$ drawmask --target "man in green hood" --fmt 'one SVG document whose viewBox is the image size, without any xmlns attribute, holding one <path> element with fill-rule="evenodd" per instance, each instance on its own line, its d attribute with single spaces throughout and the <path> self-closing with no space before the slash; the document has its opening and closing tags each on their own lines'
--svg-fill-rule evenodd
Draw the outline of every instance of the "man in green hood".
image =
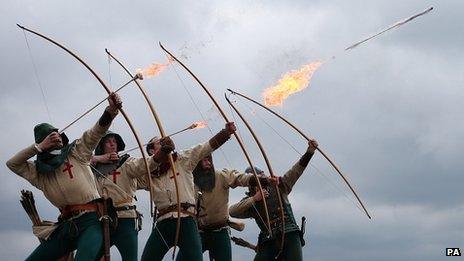
<svg viewBox="0 0 464 261">
<path fill-rule="evenodd" d="M 138 187 L 138 179 L 147 174 L 143 158 L 137 158 L 131 157 L 127 154 L 121 155 L 117 154 L 125 149 L 125 144 L 120 134 L 108 131 L 101 140 L 95 150 L 95 154 L 92 158 L 92 169 L 96 178 L 99 192 L 103 197 L 111 198 L 117 215 L 117 220 L 110 230 L 110 246 L 115 245 L 121 254 L 122 260 L 129 261 L 137 261 L 138 239 L 138 232 L 141 228 L 141 216 L 137 211 L 134 203 L 135 193 Z M 158 167 L 158 163 L 160 155 L 159 153 L 147 159 L 151 171 Z"/>
<path fill-rule="evenodd" d="M 34 129 L 35 143 L 22 150 L 5 163 L 13 172 L 27 180 L 34 186 L 43 192 L 47 199 L 61 211 L 59 222 L 53 231 L 47 235 L 41 234 L 42 242 L 26 260 L 56 260 L 69 252 L 77 249 L 75 260 L 97 260 L 103 239 L 102 228 L 97 215 L 97 205 L 95 201 L 100 198 L 94 176 L 89 166 L 93 151 L 102 137 L 108 129 L 122 104 L 118 95 L 114 93 L 109 96 L 109 104 L 97 123 L 90 129 L 84 132 L 80 138 L 69 144 L 68 139 L 64 133 L 60 134 L 58 129 L 47 123 L 38 124 Z M 37 154 L 37 159 L 33 161 L 28 160 Z"/>
</svg>

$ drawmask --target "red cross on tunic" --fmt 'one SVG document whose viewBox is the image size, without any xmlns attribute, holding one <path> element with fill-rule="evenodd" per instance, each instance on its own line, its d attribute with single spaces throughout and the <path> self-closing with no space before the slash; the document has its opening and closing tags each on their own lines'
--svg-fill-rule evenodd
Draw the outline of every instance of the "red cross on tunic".
<svg viewBox="0 0 464 261">
<path fill-rule="evenodd" d="M 112 179 L 113 177 L 113 182 L 116 183 L 117 181 L 117 175 L 118 175 L 122 174 L 118 171 L 116 170 L 113 171 L 109 174 L 113 176 Z"/>
<path fill-rule="evenodd" d="M 70 179 L 73 179 L 72 169 L 73 165 L 69 163 L 71 162 L 67 161 L 63 164 L 65 164 L 65 167 L 62 172 L 68 172 Z"/>
<path fill-rule="evenodd" d="M 170 176 L 170 179 L 173 179 L 174 178 L 174 174 L 173 176 Z M 176 172 L 176 176 L 179 176 L 181 174 L 177 173 Z"/>
</svg>

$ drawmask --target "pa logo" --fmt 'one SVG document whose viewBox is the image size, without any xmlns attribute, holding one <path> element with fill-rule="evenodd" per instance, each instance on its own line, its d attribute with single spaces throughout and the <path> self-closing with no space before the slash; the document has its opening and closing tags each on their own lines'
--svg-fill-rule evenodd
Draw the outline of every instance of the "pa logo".
<svg viewBox="0 0 464 261">
<path fill-rule="evenodd" d="M 446 256 L 461 256 L 461 249 L 459 248 L 446 248 Z"/>
</svg>

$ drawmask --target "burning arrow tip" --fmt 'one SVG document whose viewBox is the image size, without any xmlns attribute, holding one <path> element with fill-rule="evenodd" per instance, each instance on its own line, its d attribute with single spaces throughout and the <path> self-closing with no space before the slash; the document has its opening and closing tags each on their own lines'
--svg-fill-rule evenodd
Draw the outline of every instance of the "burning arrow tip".
<svg viewBox="0 0 464 261">
<path fill-rule="evenodd" d="M 141 80 L 145 79 L 144 78 L 143 73 L 140 71 L 142 70 L 138 71 L 137 70 L 136 77 L 134 78 Z"/>
</svg>

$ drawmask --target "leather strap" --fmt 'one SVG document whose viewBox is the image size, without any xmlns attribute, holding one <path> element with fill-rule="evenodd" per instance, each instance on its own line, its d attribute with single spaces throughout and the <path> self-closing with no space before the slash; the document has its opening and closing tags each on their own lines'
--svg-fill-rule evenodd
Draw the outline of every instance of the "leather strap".
<svg viewBox="0 0 464 261">
<path fill-rule="evenodd" d="M 87 203 L 85 204 L 79 204 L 71 205 L 67 205 L 64 207 L 59 209 L 61 213 L 61 216 L 66 219 L 81 213 L 85 211 L 88 212 L 96 212 L 98 208 L 96 203 Z"/>
<path fill-rule="evenodd" d="M 136 209 L 136 206 L 134 205 L 129 205 L 125 206 L 121 206 L 115 207 L 116 212 L 117 211 L 121 211 L 134 210 Z"/>
</svg>

